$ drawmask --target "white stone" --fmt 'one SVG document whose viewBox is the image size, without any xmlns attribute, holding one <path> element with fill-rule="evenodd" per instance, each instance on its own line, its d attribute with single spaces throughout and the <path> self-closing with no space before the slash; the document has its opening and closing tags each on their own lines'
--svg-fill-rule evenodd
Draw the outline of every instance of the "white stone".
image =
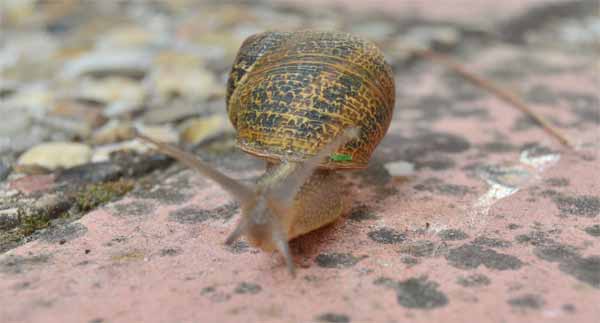
<svg viewBox="0 0 600 323">
<path fill-rule="evenodd" d="M 86 163 L 90 161 L 92 155 L 92 151 L 90 147 L 84 144 L 69 142 L 46 142 L 33 147 L 20 156 L 17 163 L 20 165 L 36 165 L 51 169 L 55 169 L 61 167 L 68 168 Z"/>
<path fill-rule="evenodd" d="M 401 161 L 397 161 L 386 163 L 384 166 L 391 176 L 408 176 L 413 175 L 415 171 L 415 167 L 414 164 L 406 161 L 400 160 Z"/>
</svg>

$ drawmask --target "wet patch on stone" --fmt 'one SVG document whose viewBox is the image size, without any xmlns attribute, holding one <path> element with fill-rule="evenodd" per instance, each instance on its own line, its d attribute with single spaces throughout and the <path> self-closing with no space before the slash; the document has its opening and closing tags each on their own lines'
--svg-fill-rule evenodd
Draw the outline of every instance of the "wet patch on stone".
<svg viewBox="0 0 600 323">
<path fill-rule="evenodd" d="M 400 252 L 415 257 L 419 258 L 424 257 L 433 257 L 445 254 L 448 249 L 447 245 L 444 243 L 437 243 L 432 241 L 426 240 L 422 240 L 420 241 L 415 241 L 401 247 Z"/>
<path fill-rule="evenodd" d="M 398 304 L 406 308 L 425 309 L 432 309 L 442 307 L 448 304 L 448 298 L 445 294 L 438 290 L 438 284 L 423 277 L 417 278 L 412 278 L 402 281 L 395 281 L 389 278 L 382 277 L 375 280 L 373 284 L 394 289 L 396 292 Z"/>
<path fill-rule="evenodd" d="M 470 274 L 472 275 L 465 276 L 461 276 L 457 278 L 457 283 L 462 286 L 465 287 L 480 287 L 490 285 L 491 281 L 488 277 L 482 274 Z"/>
<path fill-rule="evenodd" d="M 565 99 L 571 110 L 578 118 L 578 122 L 573 126 L 577 126 L 583 124 L 591 124 L 596 125 L 600 123 L 600 111 L 598 108 L 600 105 L 600 100 L 597 95 L 593 94 L 578 93 L 568 92 L 561 92 L 561 98 Z"/>
<path fill-rule="evenodd" d="M 249 244 L 244 241 L 238 240 L 231 244 L 232 245 L 227 246 L 227 249 L 231 252 L 235 254 L 241 254 L 247 252 L 249 248 Z"/>
<path fill-rule="evenodd" d="M 558 177 L 554 177 L 556 178 L 549 178 L 545 180 L 545 183 L 553 187 L 564 187 L 569 186 L 570 183 L 568 179 L 566 178 Z"/>
<path fill-rule="evenodd" d="M 418 111 L 418 119 L 424 120 L 429 122 L 438 120 L 443 117 L 448 115 L 448 113 L 451 109 L 454 103 L 450 98 L 444 97 L 437 95 L 429 95 L 421 98 L 417 101 L 406 108 L 411 110 Z"/>
<path fill-rule="evenodd" d="M 438 156 L 442 156 L 446 154 L 457 154 L 467 151 L 471 146 L 470 142 L 465 138 L 461 136 L 449 133 L 425 131 L 413 137 L 406 137 L 395 134 L 390 134 L 382 140 L 381 146 L 386 148 L 390 151 L 386 155 L 386 160 L 392 161 L 395 160 L 403 160 L 414 163 L 418 165 L 419 161 L 426 160 L 427 156 L 434 153 Z M 402 145 L 397 145 L 400 141 Z"/>
<path fill-rule="evenodd" d="M 548 233 L 540 231 L 533 231 L 525 235 L 521 235 L 517 236 L 517 240 L 521 243 L 526 243 L 534 246 L 533 254 L 540 259 L 545 261 L 558 263 L 560 271 L 574 278 L 595 288 L 600 289 L 600 256 L 594 255 L 588 257 L 584 257 L 579 253 L 577 248 L 565 244 L 561 244 L 549 238 Z"/>
<path fill-rule="evenodd" d="M 471 188 L 463 185 L 448 184 L 438 178 L 432 178 L 427 179 L 421 183 L 413 186 L 414 189 L 420 191 L 425 191 L 430 192 L 435 194 L 439 194 L 453 196 L 464 196 L 472 192 Z"/>
<path fill-rule="evenodd" d="M 211 210 L 210 211 L 215 215 L 211 218 L 218 220 L 223 220 L 221 221 L 226 222 L 228 221 L 238 212 L 239 208 L 239 204 L 236 202 L 231 202 L 224 205 Z"/>
<path fill-rule="evenodd" d="M 529 244 L 534 246 L 543 245 L 554 241 L 550 238 L 548 233 L 540 231 L 530 231 L 529 233 L 525 234 L 521 234 L 516 236 L 515 239 L 518 243 L 525 244 Z"/>
<path fill-rule="evenodd" d="M 415 142 L 418 146 L 419 150 L 430 151 L 434 151 L 448 153 L 460 153 L 469 149 L 471 145 L 469 141 L 465 138 L 456 134 L 436 132 L 430 132 L 420 135 L 415 138 Z M 414 150 L 412 154 L 416 154 Z"/>
<path fill-rule="evenodd" d="M 563 304 L 561 307 L 562 310 L 568 313 L 574 313 L 576 311 L 576 307 L 572 304 L 566 303 L 568 304 Z"/>
<path fill-rule="evenodd" d="M 524 98 L 528 101 L 532 103 L 540 104 L 545 105 L 555 105 L 559 103 L 559 98 L 555 91 L 547 86 L 543 85 L 535 85 L 525 93 Z"/>
<path fill-rule="evenodd" d="M 507 228 L 510 230 L 515 230 L 521 228 L 521 226 L 517 224 L 513 223 L 511 223 L 507 225 Z"/>
<path fill-rule="evenodd" d="M 394 229 L 385 227 L 369 232 L 368 237 L 372 240 L 378 243 L 387 244 L 397 244 L 401 243 L 406 240 L 406 235 Z"/>
<path fill-rule="evenodd" d="M 260 285 L 253 283 L 246 282 L 242 282 L 235 288 L 234 292 L 237 294 L 257 294 L 263 289 Z"/>
<path fill-rule="evenodd" d="M 494 142 L 490 142 L 486 143 L 479 147 L 483 152 L 488 153 L 503 153 L 512 152 L 517 150 L 517 147 L 508 142 L 500 141 L 492 141 Z"/>
<path fill-rule="evenodd" d="M 20 282 L 12 286 L 13 289 L 18 291 L 21 290 L 29 289 L 31 286 L 32 285 L 31 282 L 27 281 L 22 281 L 24 282 Z"/>
<path fill-rule="evenodd" d="M 595 196 L 586 195 L 574 196 L 570 196 L 558 193 L 552 199 L 563 216 L 567 216 L 572 215 L 585 217 L 592 218 L 597 216 L 600 212 L 600 198 Z"/>
<path fill-rule="evenodd" d="M 123 175 L 123 168 L 119 165 L 113 162 L 107 162 L 89 163 L 69 168 L 59 172 L 56 178 L 56 182 L 64 182 L 71 186 L 76 185 L 80 185 L 90 183 L 98 183 L 117 180 Z"/>
<path fill-rule="evenodd" d="M 169 247 L 160 250 L 160 256 L 164 257 L 165 256 L 175 256 L 181 253 L 182 253 L 183 250 L 181 248 L 177 247 Z"/>
<path fill-rule="evenodd" d="M 363 204 L 356 206 L 352 208 L 349 215 L 348 214 L 348 219 L 354 221 L 358 222 L 370 220 L 374 220 L 378 218 L 374 213 L 371 208 Z"/>
<path fill-rule="evenodd" d="M 68 223 L 68 224 L 52 226 L 40 234 L 40 240 L 44 242 L 51 243 L 58 243 L 63 244 L 68 241 L 75 239 L 82 236 L 86 233 L 88 229 L 83 224 L 79 223 Z"/>
<path fill-rule="evenodd" d="M 318 255 L 315 259 L 315 261 L 319 267 L 326 268 L 347 268 L 352 267 L 362 260 L 368 257 L 366 256 L 356 257 L 349 253 L 323 253 Z"/>
<path fill-rule="evenodd" d="M 207 211 L 196 206 L 189 206 L 173 211 L 169 215 L 169 220 L 177 222 L 183 224 L 194 224 L 201 223 L 209 219 L 211 216 L 210 212 Z"/>
<path fill-rule="evenodd" d="M 511 128 L 511 130 L 517 132 L 526 131 L 532 129 L 532 128 L 537 126 L 537 124 L 536 120 L 528 116 L 520 116 L 515 119 L 515 120 Z"/>
<path fill-rule="evenodd" d="M 543 307 L 545 303 L 542 297 L 538 295 L 530 294 L 527 294 L 510 299 L 506 302 L 510 305 L 515 308 L 524 309 L 539 309 Z"/>
<path fill-rule="evenodd" d="M 140 188 L 133 191 L 131 195 L 137 198 L 144 199 L 154 200 L 158 201 L 162 204 L 173 205 L 177 204 L 181 204 L 185 202 L 191 198 L 193 194 L 184 188 L 178 187 L 173 187 L 169 185 L 159 185 L 149 189 Z"/>
<path fill-rule="evenodd" d="M 458 118 L 474 118 L 480 120 L 489 120 L 489 112 L 483 108 L 469 104 L 456 104 L 464 102 L 471 102 L 480 98 L 486 94 L 482 91 L 478 90 L 472 85 L 449 74 L 444 75 L 449 81 L 448 85 L 452 87 L 451 96 L 430 95 L 422 97 L 417 101 L 403 108 L 414 111 L 413 118 L 421 121 L 432 122 L 445 118 L 453 117 Z"/>
<path fill-rule="evenodd" d="M 566 68 L 555 64 L 551 64 L 531 55 L 523 54 L 507 58 L 499 61 L 490 68 L 485 71 L 484 74 L 494 79 L 502 80 L 507 82 L 517 80 L 524 80 L 531 76 L 540 75 L 554 75 L 565 72 Z"/>
<path fill-rule="evenodd" d="M 110 247 L 114 245 L 115 244 L 120 244 L 125 242 L 129 239 L 125 236 L 117 236 L 113 238 L 108 242 L 104 243 L 104 245 Z"/>
<path fill-rule="evenodd" d="M 591 286 L 595 288 L 600 289 L 600 256 L 581 257 L 579 256 L 560 263 L 559 268 L 562 272 L 566 273 L 580 281 L 586 283 Z"/>
<path fill-rule="evenodd" d="M 410 267 L 418 264 L 422 262 L 421 261 L 419 258 L 411 256 L 405 256 L 401 257 L 401 262 L 406 265 Z"/>
<path fill-rule="evenodd" d="M 209 287 L 204 287 L 200 292 L 201 295 L 205 296 L 213 302 L 218 303 L 222 303 L 227 301 L 231 299 L 231 295 L 222 291 L 217 290 L 217 288 L 213 286 L 207 286 Z"/>
<path fill-rule="evenodd" d="M 437 234 L 439 238 L 445 241 L 453 241 L 464 240 L 470 237 L 467 234 L 461 230 L 457 229 L 446 229 L 441 231 Z"/>
<path fill-rule="evenodd" d="M 539 258 L 546 261 L 555 262 L 562 262 L 569 261 L 580 256 L 577 251 L 574 247 L 567 245 L 560 244 L 555 242 L 550 243 L 539 246 L 534 249 L 534 254 Z"/>
<path fill-rule="evenodd" d="M 350 321 L 350 317 L 344 314 L 334 313 L 329 312 L 331 313 L 325 313 L 320 315 L 315 318 L 315 320 L 319 322 L 332 323 L 349 323 Z"/>
<path fill-rule="evenodd" d="M 390 173 L 385 166 L 381 161 L 374 158 L 368 165 L 366 170 L 362 171 L 354 172 L 353 175 L 356 174 L 357 177 L 361 179 L 360 186 L 374 186 L 376 195 L 376 201 L 380 201 L 385 199 L 390 196 L 395 194 L 399 191 L 394 187 L 387 186 L 387 184 L 391 182 L 392 178 Z"/>
<path fill-rule="evenodd" d="M 458 108 L 452 110 L 451 115 L 457 118 L 472 118 L 476 120 L 483 121 L 490 121 L 491 119 L 489 111 L 484 108 L 478 107 L 464 107 Z M 464 96 L 459 99 L 464 99 Z"/>
<path fill-rule="evenodd" d="M 596 237 L 600 237 L 600 224 L 594 224 L 596 225 L 589 226 L 584 229 L 585 232 L 591 236 Z"/>
<path fill-rule="evenodd" d="M 265 169 L 265 161 L 259 158 L 256 158 L 232 145 L 227 144 L 229 138 L 233 139 L 231 134 L 226 134 L 220 139 L 216 138 L 214 142 L 201 145 L 193 149 L 193 153 L 202 157 L 203 160 L 211 165 L 218 165 L 218 168 L 224 171 L 244 172 Z"/>
<path fill-rule="evenodd" d="M 83 260 L 85 261 L 82 261 L 76 264 L 75 266 L 87 266 L 93 264 L 94 264 L 96 263 L 88 260 Z"/>
<path fill-rule="evenodd" d="M 492 238 L 484 236 L 479 236 L 472 241 L 472 244 L 483 247 L 496 248 L 508 248 L 512 246 L 512 242 L 496 238 Z"/>
<path fill-rule="evenodd" d="M 213 209 L 206 210 L 195 206 L 186 207 L 171 212 L 168 218 L 172 221 L 183 224 L 194 224 L 201 223 L 209 219 L 216 220 L 222 220 L 225 222 L 232 218 L 237 212 L 240 206 L 236 203 L 232 202 Z"/>
<path fill-rule="evenodd" d="M 128 217 L 132 216 L 137 217 L 144 217 L 152 215 L 154 213 L 155 207 L 152 203 L 145 201 L 130 201 L 132 202 L 115 204 L 111 206 L 111 213 L 116 216 L 123 217 Z"/>
<path fill-rule="evenodd" d="M 39 255 L 23 256 L 12 255 L 8 255 L 0 259 L 0 272 L 8 274 L 20 274 L 35 268 L 39 266 L 42 266 L 48 263 L 51 257 L 50 255 L 44 254 Z"/>
<path fill-rule="evenodd" d="M 523 262 L 516 257 L 511 255 L 496 252 L 495 250 L 471 244 L 465 244 L 461 246 L 450 250 L 446 256 L 449 264 L 460 269 L 473 269 L 483 265 L 488 268 L 498 270 L 515 270 L 519 269 L 523 266 Z"/>
<path fill-rule="evenodd" d="M 438 155 L 426 156 L 428 155 L 420 157 L 414 160 L 413 161 L 415 165 L 415 169 L 419 170 L 424 169 L 430 169 L 436 171 L 448 170 L 449 169 L 454 168 L 456 164 L 454 160 L 444 155 Z"/>
</svg>

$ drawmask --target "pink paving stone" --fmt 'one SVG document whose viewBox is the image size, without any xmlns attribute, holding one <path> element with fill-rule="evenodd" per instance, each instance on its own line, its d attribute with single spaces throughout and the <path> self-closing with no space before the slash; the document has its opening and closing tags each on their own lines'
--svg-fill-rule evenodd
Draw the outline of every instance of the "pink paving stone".
<svg viewBox="0 0 600 323">
<path fill-rule="evenodd" d="M 192 183 L 197 186 L 193 197 L 180 205 L 164 205 L 160 202 L 129 197 L 90 213 L 77 222 L 87 228 L 86 233 L 61 245 L 38 240 L 19 247 L 0 257 L 0 289 L 3 301 L 0 313 L 3 322 L 84 322 L 101 319 L 105 322 L 307 322 L 319 319 L 348 319 L 352 322 L 436 321 L 455 322 L 566 322 L 593 322 L 600 316 L 598 271 L 599 239 L 583 231 L 598 222 L 598 194 L 599 190 L 598 137 L 589 125 L 564 129 L 585 148 L 576 153 L 563 149 L 536 127 L 516 133 L 510 128 L 520 114 L 494 98 L 485 96 L 476 102 L 490 113 L 490 121 L 479 121 L 449 116 L 433 122 L 430 129 L 467 138 L 471 148 L 452 156 L 456 166 L 442 171 L 420 170 L 412 177 L 383 185 L 396 192 L 378 202 L 374 201 L 382 184 L 355 185 L 355 202 L 367 204 L 377 218 L 358 222 L 346 215 L 332 225 L 295 240 L 292 244 L 295 262 L 300 266 L 297 279 L 291 278 L 279 256 L 244 247 L 234 252 L 222 243 L 234 224 L 234 220 L 213 219 L 189 224 L 173 221 L 172 212 L 194 206 L 209 210 L 228 204 L 228 198 L 213 184 L 193 177 Z M 469 175 L 463 168 L 476 163 L 492 164 L 524 170 L 528 176 L 511 180 L 519 189 L 513 194 L 487 204 L 480 203 L 491 187 L 482 178 Z M 519 150 L 498 154 L 484 153 L 476 147 L 494 139 L 492 128 L 516 146 L 529 142 L 537 142 L 552 149 L 557 158 L 540 165 L 522 163 Z M 410 117 L 400 105 L 393 125 L 376 158 L 386 158 L 386 151 L 404 143 L 389 141 L 396 134 L 408 135 L 414 128 L 395 124 Z M 412 83 L 417 87 L 429 86 L 429 93 L 449 93 L 441 81 L 443 69 L 433 65 Z M 414 188 L 429 178 L 437 178 L 445 183 L 469 188 L 464 195 L 448 195 L 440 191 Z M 405 263 L 409 252 L 420 241 L 429 241 L 434 247 L 423 256 L 413 257 L 417 264 Z M 465 240 L 443 242 L 438 235 L 443 229 L 457 229 L 469 236 Z M 390 229 L 404 235 L 405 241 L 395 244 L 378 243 L 372 236 L 379 232 L 379 242 L 390 238 L 380 229 Z M 473 246 L 478 236 L 496 240 L 497 246 Z M 569 89 L 570 84 L 553 81 L 549 85 L 556 91 Z M 576 216 L 568 212 L 577 210 L 578 197 L 586 215 Z M 358 174 L 348 174 L 350 180 L 357 181 Z"/>
<path fill-rule="evenodd" d="M 423 121 L 414 110 L 403 108 L 430 94 L 449 95 L 453 91 L 444 80 L 444 68 L 428 65 L 421 73 L 397 77 L 397 86 L 416 89 L 400 98 L 390 132 L 374 156 L 374 163 L 396 160 L 395 151 L 416 144 L 408 139 L 418 136 L 417 126 L 442 134 L 444 141 L 454 135 L 469 145 L 455 153 L 440 152 L 455 164 L 443 170 L 418 169 L 413 176 L 384 183 L 354 172 L 348 175 L 356 205 L 365 204 L 374 216 L 356 222 L 349 213 L 333 224 L 291 242 L 299 276 L 291 278 L 278 254 L 267 254 L 241 244 L 234 250 L 222 244 L 240 214 L 231 219 L 211 218 L 193 223 L 182 211 L 191 206 L 207 212 L 229 204 L 228 196 L 214 184 L 192 176 L 193 195 L 180 205 L 169 205 L 159 200 L 140 199 L 132 195 L 87 214 L 77 222 L 88 230 L 82 236 L 67 238 L 64 245 L 40 239 L 17 248 L 0 257 L 0 317 L 2 322 L 227 322 L 312 322 L 316 321 L 385 322 L 597 322 L 600 315 L 600 237 L 586 232 L 600 221 L 600 143 L 597 123 L 586 123 L 568 109 L 570 103 L 559 100 L 556 104 L 531 106 L 543 114 L 576 125 L 562 128 L 580 147 L 577 153 L 563 148 L 535 126 L 517 132 L 512 128 L 522 115 L 490 95 L 463 104 L 488 111 L 489 119 L 449 115 Z M 524 80 L 498 81 L 525 93 L 535 85 L 544 85 L 557 93 L 564 91 L 593 96 L 597 80 L 594 70 L 566 70 L 550 75 L 530 75 Z M 477 71 L 496 66 L 501 59 L 519 54 L 514 48 L 500 46 L 484 51 L 468 62 Z M 492 178 L 506 185 L 499 187 L 476 165 L 496 165 L 509 175 Z M 500 140 L 517 147 L 501 153 L 486 152 L 483 145 Z M 529 158 L 519 146 L 532 142 L 549 149 Z M 441 239 L 448 228 L 458 230 L 469 237 L 459 240 Z M 253 174 L 240 173 L 231 176 L 247 178 Z M 514 191 L 499 196 L 508 187 Z M 187 214 L 192 217 L 202 212 L 196 211 Z M 174 176 L 189 176 L 190 171 Z"/>
</svg>

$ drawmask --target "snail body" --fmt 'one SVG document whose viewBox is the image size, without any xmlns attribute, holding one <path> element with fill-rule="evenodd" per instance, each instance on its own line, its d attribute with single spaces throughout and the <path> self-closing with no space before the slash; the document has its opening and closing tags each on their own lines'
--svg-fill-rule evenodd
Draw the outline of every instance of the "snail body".
<svg viewBox="0 0 600 323">
<path fill-rule="evenodd" d="M 391 69 L 375 45 L 352 35 L 336 32 L 301 31 L 297 32 L 267 32 L 254 35 L 244 41 L 233 64 L 227 86 L 226 100 L 229 119 L 236 130 L 238 147 L 248 153 L 267 160 L 267 170 L 254 187 L 249 187 L 217 171 L 192 155 L 141 135 L 139 137 L 156 145 L 159 150 L 196 169 L 222 186 L 241 204 L 241 219 L 226 241 L 229 245 L 244 234 L 252 245 L 267 251 L 278 250 L 284 257 L 291 273 L 294 268 L 288 245 L 289 240 L 335 221 L 348 207 L 348 197 L 338 171 L 365 168 L 372 153 L 385 134 L 391 121 L 395 98 L 394 80 Z"/>
</svg>

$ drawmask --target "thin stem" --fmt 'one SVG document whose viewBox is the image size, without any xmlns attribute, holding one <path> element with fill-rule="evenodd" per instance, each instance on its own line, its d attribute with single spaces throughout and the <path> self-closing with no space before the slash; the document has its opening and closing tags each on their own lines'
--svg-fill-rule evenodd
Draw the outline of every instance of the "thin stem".
<svg viewBox="0 0 600 323">
<path fill-rule="evenodd" d="M 438 62 L 460 75 L 475 85 L 480 87 L 494 94 L 499 98 L 520 110 L 533 119 L 548 133 L 559 141 L 564 146 L 574 149 L 574 145 L 570 141 L 561 131 L 554 126 L 545 118 L 527 106 L 517 95 L 506 90 L 489 80 L 479 76 L 469 71 L 462 65 L 454 61 L 445 55 L 425 49 L 412 49 L 410 51 L 421 57 Z"/>
</svg>

